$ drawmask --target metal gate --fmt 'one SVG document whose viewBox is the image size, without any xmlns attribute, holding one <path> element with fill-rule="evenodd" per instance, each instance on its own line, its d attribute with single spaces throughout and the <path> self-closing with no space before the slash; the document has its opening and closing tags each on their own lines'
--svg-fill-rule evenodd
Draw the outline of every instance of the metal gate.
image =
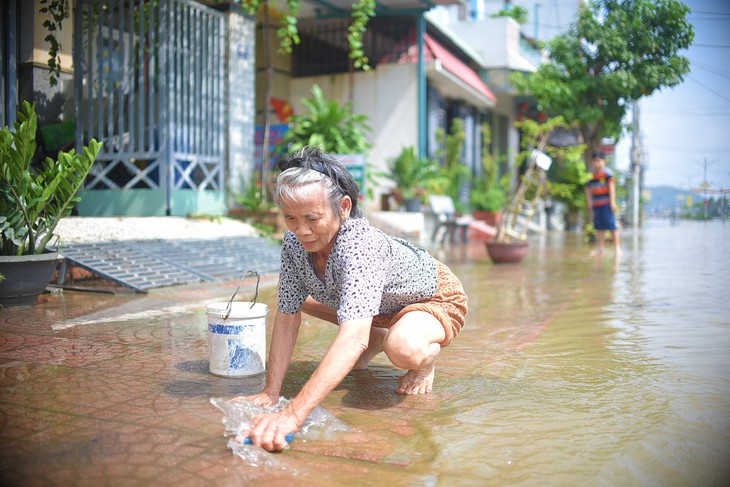
<svg viewBox="0 0 730 487">
<path fill-rule="evenodd" d="M 215 195 L 224 205 L 225 53 L 226 25 L 223 14 L 190 0 L 77 0 L 75 17 L 75 91 L 77 123 L 76 136 L 77 150 L 92 137 L 105 143 L 85 185 L 83 203 L 90 200 L 82 214 L 184 214 L 203 210 L 182 203 L 186 197 L 199 202 L 201 192 Z"/>
</svg>

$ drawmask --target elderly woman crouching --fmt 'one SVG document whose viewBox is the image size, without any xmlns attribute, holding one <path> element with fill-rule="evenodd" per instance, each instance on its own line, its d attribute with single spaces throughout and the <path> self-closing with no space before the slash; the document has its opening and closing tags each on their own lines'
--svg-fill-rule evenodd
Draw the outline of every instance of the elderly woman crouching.
<svg viewBox="0 0 730 487">
<path fill-rule="evenodd" d="M 358 207 L 358 185 L 348 170 L 333 157 L 316 149 L 305 148 L 279 162 L 276 196 L 288 229 L 282 245 L 278 308 L 274 321 L 265 384 L 262 392 L 247 399 L 266 406 L 277 404 L 301 323 L 302 312 L 339 325 L 337 335 L 316 370 L 287 408 L 278 413 L 255 416 L 250 434 L 251 442 L 270 451 L 281 450 L 286 446 L 285 435 L 298 430 L 308 415 L 345 377 L 352 369 L 365 368 L 370 360 L 382 350 L 396 367 L 406 370 L 395 392 L 402 394 L 420 394 L 431 392 L 437 355 L 461 330 L 467 310 L 467 299 L 461 283 L 447 267 L 422 249 L 404 240 L 389 236 L 368 224 Z"/>
</svg>

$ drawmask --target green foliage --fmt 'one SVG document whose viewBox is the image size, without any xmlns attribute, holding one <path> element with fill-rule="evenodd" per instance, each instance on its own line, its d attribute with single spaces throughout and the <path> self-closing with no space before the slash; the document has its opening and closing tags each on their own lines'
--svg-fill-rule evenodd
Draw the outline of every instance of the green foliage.
<svg viewBox="0 0 730 487">
<path fill-rule="evenodd" d="M 439 158 L 443 161 L 439 176 L 433 178 L 426 187 L 429 192 L 436 194 L 443 194 L 451 196 L 458 210 L 462 210 L 459 196 L 462 184 L 469 178 L 469 168 L 462 164 L 461 157 L 466 137 L 463 119 L 455 118 L 451 121 L 451 125 L 448 135 L 441 129 L 436 129 L 436 138 L 443 141 L 442 145 L 442 149 L 438 151 Z"/>
<path fill-rule="evenodd" d="M 70 9 L 69 0 L 40 0 L 41 7 L 38 12 L 49 16 L 44 20 L 43 25 L 46 28 L 47 34 L 43 39 L 49 43 L 49 58 L 47 63 L 50 71 L 49 82 L 52 87 L 57 84 L 61 69 L 59 52 L 62 48 L 56 37 L 56 31 L 62 30 L 62 21 Z"/>
<path fill-rule="evenodd" d="M 592 177 L 587 170 L 582 158 L 583 146 L 576 146 L 565 151 L 555 159 L 553 164 L 548 172 L 549 181 L 548 184 L 548 192 L 555 200 L 564 203 L 569 210 L 578 211 L 584 211 L 586 208 L 586 202 L 584 188 L 586 182 Z"/>
<path fill-rule="evenodd" d="M 280 44 L 280 52 L 288 54 L 292 52 L 293 46 L 299 44 L 300 40 L 297 24 L 297 17 L 300 4 L 299 0 L 288 0 L 286 1 L 288 12 L 289 13 L 282 16 L 280 28 L 277 30 L 277 34 Z"/>
<path fill-rule="evenodd" d="M 460 163 L 464 144 L 466 137 L 463 119 L 456 118 L 452 120 L 451 128 L 449 132 L 445 137 L 444 148 L 442 155 L 444 159 L 444 164 L 446 168 L 461 164 Z M 445 135 L 442 130 L 437 130 L 437 138 L 441 138 Z"/>
<path fill-rule="evenodd" d="M 275 239 L 276 230 L 276 226 L 268 224 L 262 222 L 258 222 L 254 221 L 249 224 L 257 231 L 257 234 L 263 237 L 271 239 Z"/>
<path fill-rule="evenodd" d="M 24 102 L 12 131 L 6 126 L 0 132 L 0 214 L 4 215 L 0 221 L 0 255 L 26 255 L 42 253 L 53 236 L 53 232 L 60 219 L 70 214 L 73 204 L 81 200 L 77 195 L 103 144 L 92 139 L 87 147 L 83 147 L 83 154 L 77 154 L 73 151 L 59 153 L 57 161 L 47 157 L 38 168 L 32 166 L 31 161 L 36 148 L 37 117 L 34 105 Z"/>
<path fill-rule="evenodd" d="M 375 0 L 358 0 L 352 4 L 352 23 L 348 28 L 348 41 L 350 49 L 349 58 L 353 60 L 353 66 L 358 69 L 362 69 L 365 71 L 370 71 L 369 60 L 365 54 L 362 38 L 370 18 L 375 15 Z"/>
<path fill-rule="evenodd" d="M 59 54 L 61 47 L 56 38 L 55 32 L 62 29 L 63 21 L 69 9 L 69 0 L 40 0 L 41 7 L 38 11 L 43 14 L 49 14 L 49 18 L 43 23 L 47 33 L 44 40 L 50 44 L 48 65 L 50 69 L 50 86 L 56 86 L 60 71 L 60 59 Z M 355 67 L 366 71 L 370 69 L 363 47 L 362 36 L 366 30 L 369 19 L 375 15 L 376 0 L 357 0 L 352 5 L 352 23 L 348 29 L 348 43 L 350 51 L 349 56 L 353 61 Z M 297 18 L 300 6 L 300 0 L 286 0 L 287 11 L 281 18 L 280 25 L 276 32 L 279 40 L 279 52 L 285 54 L 291 53 L 294 46 L 300 43 Z M 250 15 L 255 15 L 258 11 L 269 0 L 234 0 L 234 3 L 240 3 L 244 11 Z M 218 0 L 220 4 L 230 0 Z"/>
<path fill-rule="evenodd" d="M 516 73 L 510 78 L 520 92 L 529 94 L 537 99 L 541 110 L 562 114 L 569 124 L 578 124 L 589 153 L 597 149 L 603 137 L 619 137 L 627 109 L 635 101 L 665 87 L 672 87 L 681 83 L 690 69 L 689 60 L 678 52 L 691 46 L 694 36 L 693 27 L 687 19 L 689 8 L 678 0 L 596 0 L 580 8 L 577 19 L 566 33 L 556 37 L 547 44 L 551 62 L 540 66 L 537 72 L 527 75 Z"/>
<path fill-rule="evenodd" d="M 548 179 L 545 190 L 557 201 L 561 202 L 567 206 L 569 210 L 581 211 L 585 209 L 585 200 L 584 185 L 591 178 L 581 157 L 586 146 L 557 147 L 548 145 L 549 137 L 556 128 L 566 126 L 565 120 L 561 117 L 554 117 L 541 124 L 533 120 L 527 120 L 516 124 L 522 132 L 522 150 L 517 157 L 519 163 L 525 162 L 531 155 L 533 148 L 542 151 L 552 158 L 553 162 L 547 175 Z M 528 188 L 527 193 L 534 192 L 535 188 Z"/>
<path fill-rule="evenodd" d="M 504 17 L 509 17 L 516 21 L 517 23 L 522 24 L 526 23 L 528 18 L 528 13 L 527 9 L 521 6 L 512 6 L 508 9 L 504 9 L 497 12 L 492 15 L 493 18 Z"/>
<path fill-rule="evenodd" d="M 470 201 L 471 209 L 477 211 L 487 211 L 496 212 L 501 210 L 504 206 L 506 202 L 506 195 L 509 185 L 509 175 L 505 175 L 499 179 L 499 169 L 497 160 L 491 152 L 492 135 L 490 126 L 486 123 L 481 126 L 482 134 L 482 155 L 481 159 L 482 167 L 482 172 L 474 182 L 470 192 Z"/>
<path fill-rule="evenodd" d="M 318 85 L 313 85 L 312 90 L 313 98 L 300 100 L 309 110 L 309 115 L 294 115 L 289 120 L 290 128 L 285 135 L 283 142 L 291 152 L 306 146 L 318 147 L 327 152 L 335 154 L 355 154 L 366 153 L 370 147 L 365 134 L 370 131 L 366 116 L 352 113 L 349 103 L 342 105 L 335 101 L 325 101 L 322 91 Z"/>
<path fill-rule="evenodd" d="M 255 211 L 268 209 L 274 206 L 272 202 L 268 201 L 265 192 L 261 190 L 261 185 L 256 183 L 253 178 L 248 184 L 242 179 L 241 184 L 242 192 L 233 192 L 232 196 L 235 202 L 247 209 Z"/>
<path fill-rule="evenodd" d="M 431 180 L 440 177 L 440 168 L 437 162 L 428 158 L 422 158 L 417 155 L 414 146 L 408 146 L 403 148 L 397 157 L 388 161 L 386 176 L 394 182 L 397 188 L 401 193 L 404 199 L 412 199 L 425 190 Z"/>
<path fill-rule="evenodd" d="M 366 164 L 365 169 L 365 178 L 366 182 L 365 187 L 365 195 L 367 199 L 372 201 L 375 197 L 375 193 L 373 188 L 380 186 L 381 182 L 383 178 L 389 178 L 386 172 L 370 164 Z"/>
<path fill-rule="evenodd" d="M 351 10 L 352 23 L 348 28 L 348 43 L 350 51 L 349 56 L 353 61 L 355 67 L 365 70 L 369 70 L 368 61 L 363 49 L 362 36 L 365 31 L 370 18 L 374 16 L 376 4 L 375 0 L 358 0 L 352 3 Z M 298 27 L 298 18 L 301 0 L 286 0 L 286 11 L 281 17 L 277 34 L 279 41 L 279 52 L 283 54 L 290 54 L 295 46 L 300 43 Z M 241 3 L 242 7 L 248 14 L 253 15 L 261 8 L 268 4 L 269 0 L 233 0 L 237 3 Z M 227 2 L 230 0 L 218 0 L 218 2 Z M 277 9 L 282 6 L 277 2 Z"/>
<path fill-rule="evenodd" d="M 499 185 L 495 185 L 483 190 L 473 190 L 470 194 L 470 203 L 473 211 L 482 211 L 497 212 L 502 210 L 506 202 L 506 195 Z"/>
</svg>

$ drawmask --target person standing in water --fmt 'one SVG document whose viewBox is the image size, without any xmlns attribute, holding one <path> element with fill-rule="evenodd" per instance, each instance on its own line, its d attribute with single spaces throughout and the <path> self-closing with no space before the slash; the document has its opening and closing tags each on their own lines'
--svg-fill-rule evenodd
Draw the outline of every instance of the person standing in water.
<svg viewBox="0 0 730 487">
<path fill-rule="evenodd" d="M 615 215 L 617 211 L 615 182 L 613 173 L 606 165 L 603 152 L 598 151 L 593 153 L 592 162 L 592 178 L 586 185 L 585 190 L 588 206 L 592 214 L 592 219 L 597 235 L 597 248 L 595 254 L 602 255 L 605 247 L 605 232 L 610 230 L 616 256 L 621 255 L 620 240 Z"/>
<path fill-rule="evenodd" d="M 259 394 L 242 398 L 269 407 L 277 403 L 297 338 L 303 312 L 339 326 L 337 334 L 314 373 L 286 408 L 275 413 L 255 416 L 249 435 L 252 443 L 269 451 L 282 450 L 286 445 L 285 435 L 297 431 L 308 415 L 352 370 L 365 368 L 374 356 L 383 351 L 395 366 L 406 371 L 399 381 L 395 393 L 410 395 L 429 393 L 432 389 L 437 355 L 461 332 L 467 311 L 467 298 L 461 283 L 448 267 L 435 259 L 425 250 L 405 240 L 390 236 L 368 224 L 357 204 L 359 187 L 347 169 L 333 157 L 317 149 L 305 148 L 280 161 L 275 195 L 287 227 L 281 249 L 281 262 L 277 312 L 274 319 L 265 386 Z"/>
</svg>

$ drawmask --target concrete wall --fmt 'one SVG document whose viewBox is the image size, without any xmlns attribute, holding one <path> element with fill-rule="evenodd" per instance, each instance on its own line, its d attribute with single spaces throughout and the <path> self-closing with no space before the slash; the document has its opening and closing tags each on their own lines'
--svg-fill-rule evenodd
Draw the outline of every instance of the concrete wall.
<svg viewBox="0 0 730 487">
<path fill-rule="evenodd" d="M 255 56 L 256 30 L 255 21 L 235 12 L 226 13 L 228 29 L 227 50 L 228 64 L 227 83 L 228 95 L 225 106 L 228 118 L 228 130 L 223 144 L 226 151 L 227 187 L 230 191 L 229 196 L 243 191 L 242 182 L 249 181 L 254 170 L 254 124 L 255 106 L 253 98 L 256 60 Z M 228 203 L 233 206 L 233 200 Z"/>
<path fill-rule="evenodd" d="M 387 161 L 397 156 L 403 147 L 410 146 L 416 147 L 418 143 L 418 117 L 416 64 L 385 64 L 370 72 L 359 72 L 354 75 L 352 104 L 353 112 L 367 116 L 371 131 L 369 140 L 373 145 L 367 157 L 367 164 L 371 169 L 385 170 Z M 290 79 L 290 97 L 295 113 L 307 113 L 307 109 L 299 102 L 303 98 L 311 98 L 311 86 L 318 83 L 326 99 L 338 101 L 344 103 L 350 101 L 350 82 L 348 74 L 343 74 Z M 377 186 L 368 181 L 369 187 L 373 189 L 374 197 L 366 202 L 365 209 L 370 210 L 380 208 L 380 194 L 389 192 L 393 185 L 388 181 L 382 180 Z"/>
<path fill-rule="evenodd" d="M 48 50 L 50 46 L 44 39 L 48 33 L 43 25 L 49 14 L 41 14 L 39 11 L 41 7 L 40 0 L 24 1 L 19 2 L 20 21 L 18 51 L 18 99 L 37 103 L 36 111 L 39 119 L 39 126 L 69 120 L 75 117 L 73 98 L 73 68 L 72 59 L 73 37 L 73 17 L 71 13 L 75 4 L 74 0 L 70 0 L 69 17 L 62 20 L 61 30 L 56 30 L 55 35 L 60 45 L 60 56 L 61 72 L 56 86 L 51 86 L 49 80 L 48 61 L 49 57 Z"/>
<path fill-rule="evenodd" d="M 272 16 L 271 27 L 268 32 L 268 37 L 272 69 L 270 93 L 270 97 L 288 100 L 291 104 L 293 100 L 289 100 L 289 82 L 291 74 L 291 56 L 279 53 L 279 40 L 275 32 L 279 27 L 277 19 Z M 266 80 L 265 59 L 265 50 L 263 34 L 260 24 L 256 30 L 256 60 L 257 68 L 255 82 L 256 110 L 256 125 L 263 124 L 263 111 Z M 283 123 L 269 105 L 269 123 L 274 124 Z"/>
</svg>

